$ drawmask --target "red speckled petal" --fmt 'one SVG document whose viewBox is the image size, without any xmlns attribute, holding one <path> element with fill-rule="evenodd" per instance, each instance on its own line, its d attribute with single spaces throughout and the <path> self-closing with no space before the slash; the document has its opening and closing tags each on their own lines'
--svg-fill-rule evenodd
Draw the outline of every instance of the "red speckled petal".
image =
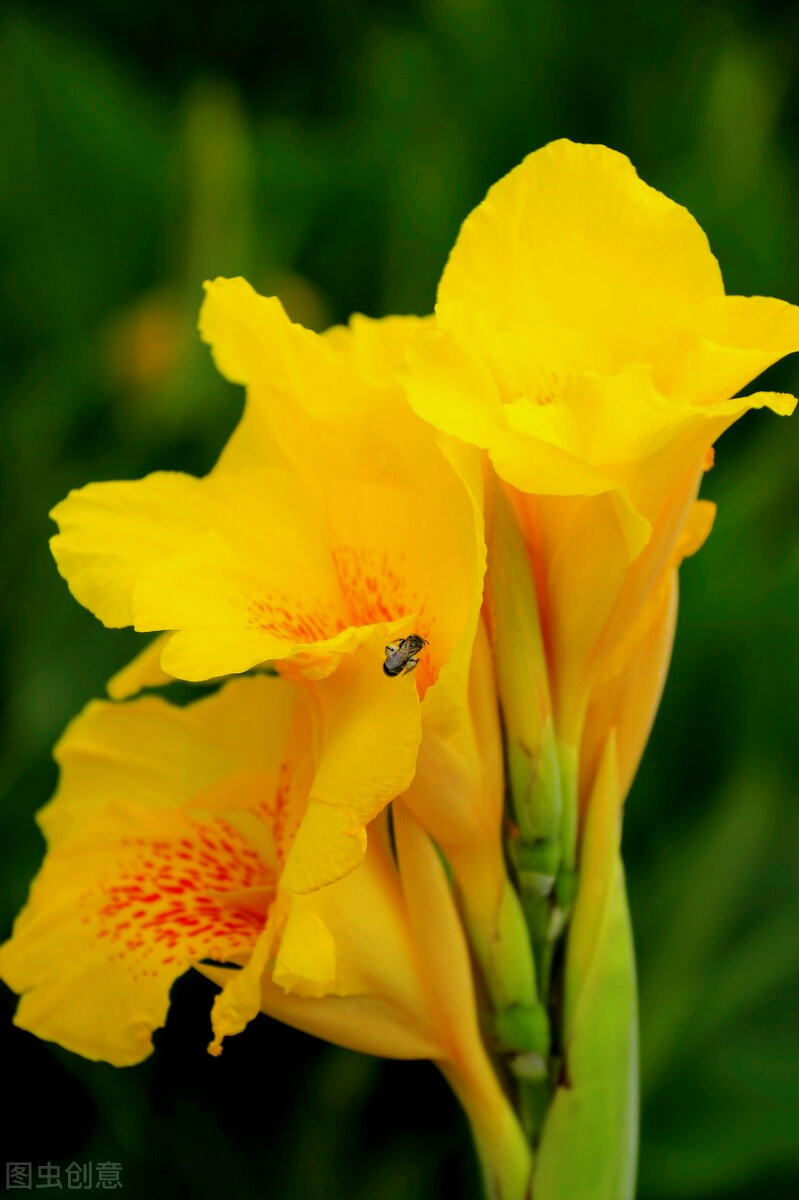
<svg viewBox="0 0 799 1200">
<path fill-rule="evenodd" d="M 119 803 L 90 818 L 83 830 L 48 855 L 10 941 L 0 950 L 0 974 L 22 996 L 15 1023 L 84 1056 L 125 1066 L 149 1055 L 152 1031 L 164 1024 L 172 982 L 190 966 L 204 959 L 239 962 L 248 958 L 261 932 L 274 894 L 274 876 L 260 857 L 231 824 L 219 818 L 200 822 L 181 810 L 155 810 Z"/>
</svg>

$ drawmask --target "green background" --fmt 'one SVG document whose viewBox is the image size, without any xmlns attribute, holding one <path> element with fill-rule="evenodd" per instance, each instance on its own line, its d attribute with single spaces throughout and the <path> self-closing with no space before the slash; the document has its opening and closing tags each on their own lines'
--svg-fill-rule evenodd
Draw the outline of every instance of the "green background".
<svg viewBox="0 0 799 1200">
<path fill-rule="evenodd" d="M 106 631 L 71 599 L 48 554 L 48 510 L 68 489 L 94 479 L 131 478 L 158 467 L 205 471 L 235 421 L 242 395 L 217 377 L 194 330 L 204 277 L 239 274 L 283 297 L 293 317 L 319 328 L 352 312 L 427 311 L 458 224 L 491 183 L 531 150 L 557 136 L 605 143 L 629 154 L 644 179 L 690 207 L 708 233 L 730 291 L 799 299 L 799 8 L 787 3 L 513 3 L 509 0 L 310 0 L 216 5 L 210 17 L 184 2 L 78 0 L 5 9 L 0 20 L 0 308 L 3 700 L 0 902 L 5 927 L 21 904 L 43 848 L 31 818 L 55 785 L 49 750 L 65 723 L 135 649 L 132 634 Z M 795 731 L 799 678 L 799 422 L 756 413 L 724 437 L 703 493 L 720 504 L 716 528 L 703 552 L 683 566 L 680 628 L 666 696 L 628 808 L 625 849 L 641 976 L 643 1109 L 640 1197 L 794 1198 L 799 1191 L 799 741 Z M 214 1061 L 205 1054 L 211 985 L 193 976 L 178 984 L 171 1018 L 150 1061 L 127 1072 L 90 1064 L 1 1024 L 0 1048 L 12 1118 L 3 1122 L 4 1161 L 120 1161 L 124 1189 L 134 1196 L 403 1200 L 477 1195 L 467 1131 L 445 1087 L 427 1064 L 385 1064 L 328 1047 L 263 1019 Z M 799 391 L 799 362 L 771 370 L 764 386 Z"/>
</svg>

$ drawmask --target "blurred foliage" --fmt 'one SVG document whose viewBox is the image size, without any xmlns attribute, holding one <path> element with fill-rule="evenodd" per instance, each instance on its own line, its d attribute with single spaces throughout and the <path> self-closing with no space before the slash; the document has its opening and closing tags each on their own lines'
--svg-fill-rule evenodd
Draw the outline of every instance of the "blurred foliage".
<svg viewBox="0 0 799 1200">
<path fill-rule="evenodd" d="M 211 7 L 146 0 L 55 0 L 2 9 L 0 24 L 0 235 L 5 246 L 0 332 L 4 432 L 0 444 L 3 702 L 0 902 L 6 927 L 23 901 L 42 848 L 31 817 L 55 784 L 49 749 L 66 722 L 133 652 L 135 636 L 105 631 L 69 597 L 47 552 L 48 508 L 72 486 L 164 468 L 204 471 L 236 419 L 242 396 L 218 378 L 194 331 L 202 279 L 243 273 L 261 290 L 280 294 L 293 317 L 319 328 L 352 312 L 430 311 L 438 276 L 462 218 L 495 179 L 532 149 L 556 136 L 602 141 L 629 154 L 645 179 L 688 206 L 707 230 L 730 290 L 799 298 L 799 8 L 788 3 L 607 0 L 601 5 L 535 0 L 322 0 Z M 799 687 L 799 424 L 754 413 L 723 440 L 704 492 L 720 504 L 716 528 L 706 548 L 683 568 L 682 610 L 674 662 L 661 712 L 628 808 L 625 847 L 640 963 L 644 1105 L 640 1197 L 794 1197 L 799 1187 L 799 742 L 794 729 Z M 4 1122 L 5 1160 L 120 1160 L 124 1187 L 146 1195 L 396 1200 L 476 1193 L 466 1129 L 444 1085 L 427 1064 L 385 1064 L 333 1049 L 263 1019 L 214 1061 L 205 1055 L 211 986 L 191 976 L 177 986 L 173 1011 L 152 1060 L 121 1072 L 52 1049 L 3 1024 L 2 1044 L 14 1115 Z M 799 365 L 772 369 L 764 385 L 799 391 Z"/>
</svg>

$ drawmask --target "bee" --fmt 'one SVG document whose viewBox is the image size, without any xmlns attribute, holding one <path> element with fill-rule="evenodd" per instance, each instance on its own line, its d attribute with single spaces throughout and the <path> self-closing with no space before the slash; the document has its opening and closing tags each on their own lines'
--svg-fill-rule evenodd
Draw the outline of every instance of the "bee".
<svg viewBox="0 0 799 1200">
<path fill-rule="evenodd" d="M 392 643 L 385 647 L 385 661 L 383 665 L 384 673 L 388 676 L 393 677 L 413 671 L 419 663 L 418 653 L 428 644 L 425 639 L 415 634 L 411 634 Z"/>
</svg>

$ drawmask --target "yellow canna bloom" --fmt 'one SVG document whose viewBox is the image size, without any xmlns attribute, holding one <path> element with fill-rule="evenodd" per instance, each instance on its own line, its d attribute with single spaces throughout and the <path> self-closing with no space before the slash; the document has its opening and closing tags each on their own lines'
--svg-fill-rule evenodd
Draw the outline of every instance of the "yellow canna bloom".
<svg viewBox="0 0 799 1200">
<path fill-rule="evenodd" d="M 627 158 L 605 147 L 579 145 L 563 140 L 534 153 L 495 186 L 464 223 L 439 285 L 435 328 L 426 331 L 408 351 L 401 375 L 412 407 L 435 427 L 485 450 L 505 487 L 526 542 L 535 583 L 548 695 L 559 742 L 578 752 L 594 688 L 602 689 L 645 620 L 653 593 L 661 594 L 685 525 L 708 532 L 707 512 L 692 508 L 712 442 L 746 409 L 766 406 L 783 415 L 794 410 L 794 397 L 764 392 L 736 398 L 739 389 L 777 359 L 799 348 L 799 309 L 778 300 L 725 296 L 720 270 L 700 227 L 687 211 L 641 181 Z"/>
<path fill-rule="evenodd" d="M 246 414 L 211 474 L 202 479 L 163 471 L 138 482 L 92 484 L 72 494 L 52 512 L 62 531 L 51 541 L 56 559 L 75 596 L 108 625 L 132 624 L 142 631 L 170 631 L 111 683 L 116 697 L 175 676 L 197 681 L 242 672 L 269 661 L 296 679 L 315 680 L 345 669 L 351 678 L 337 686 L 347 698 L 347 724 L 353 753 L 371 725 L 382 724 L 384 759 L 407 768 L 406 750 L 417 751 L 423 710 L 443 725 L 454 723 L 467 685 L 471 647 L 478 616 L 485 555 L 478 502 L 440 448 L 432 431 L 410 413 L 395 385 L 373 379 L 352 354 L 289 322 L 278 302 L 265 300 L 240 280 L 211 284 L 202 326 L 214 338 L 217 357 L 234 378 L 253 378 Z M 342 876 L 363 856 L 365 826 L 392 795 L 354 805 L 344 778 L 316 804 L 318 830 L 332 843 L 325 872 L 301 883 L 306 890 Z M 391 680 L 382 672 L 385 645 L 412 632 L 428 641 L 414 674 Z"/>
<path fill-rule="evenodd" d="M 397 371 L 413 409 L 441 431 L 482 450 L 486 458 L 488 559 L 485 606 L 504 721 L 509 788 L 516 818 L 508 840 L 535 950 L 541 994 L 550 994 L 554 944 L 567 927 L 558 1041 L 565 1061 L 562 1079 L 554 1079 L 539 1148 L 532 1193 L 546 1200 L 562 1196 L 631 1196 L 634 1183 L 637 1060 L 634 967 L 619 849 L 621 808 L 648 736 L 665 679 L 673 639 L 679 562 L 701 546 L 712 525 L 715 506 L 695 499 L 716 438 L 748 408 L 768 407 L 785 416 L 796 407 L 794 397 L 762 392 L 740 397 L 738 391 L 778 358 L 799 349 L 799 309 L 776 300 L 726 296 L 719 268 L 700 227 L 688 212 L 642 182 L 627 159 L 606 148 L 559 141 L 533 154 L 494 187 L 464 223 L 439 285 L 435 327 L 422 330 Z"/>
<path fill-rule="evenodd" d="M 646 541 L 664 489 L 691 464 L 699 470 L 706 448 L 745 409 L 766 405 L 781 413 L 793 410 L 793 398 L 767 393 L 730 400 L 743 385 L 799 344 L 799 315 L 794 307 L 776 300 L 725 296 L 721 274 L 701 229 L 688 212 L 642 182 L 626 157 L 602 146 L 576 145 L 563 139 L 535 152 L 495 185 L 463 225 L 440 282 L 436 310 L 437 328 L 411 356 L 414 366 L 407 378 L 409 396 L 416 410 L 439 427 L 488 450 L 499 476 L 523 492 L 541 495 L 580 496 L 610 494 L 633 553 Z"/>
<path fill-rule="evenodd" d="M 317 862 L 329 849 L 308 837 L 315 822 L 314 799 L 328 776 L 345 766 L 354 796 L 365 786 L 376 793 L 375 758 L 383 760 L 378 726 L 356 761 L 349 752 L 346 728 L 336 719 L 337 697 L 326 694 L 332 680 L 304 690 L 270 676 L 235 681 L 183 710 L 151 696 L 121 706 L 94 702 L 69 726 L 55 753 L 62 771 L 57 794 L 39 816 L 49 853 L 12 938 L 0 952 L 0 969 L 9 985 L 23 994 L 16 1022 L 77 1052 L 121 1065 L 138 1061 L 151 1051 L 150 1033 L 163 1023 L 173 979 L 204 959 L 241 963 L 258 954 L 273 959 L 272 976 L 287 988 L 312 995 L 351 986 L 327 926 L 302 891 L 303 880 L 326 870 Z M 380 843 L 376 841 L 360 886 L 375 889 L 373 908 L 379 901 Z M 384 967 L 402 973 L 408 958 L 405 942 L 386 955 Z M 384 765 L 384 788 L 402 787 L 394 762 Z M 231 988 L 241 998 L 250 968 L 237 972 Z M 397 978 L 398 994 L 407 994 L 407 986 Z"/>
<path fill-rule="evenodd" d="M 466 1108 L 487 1170 L 503 1172 L 510 1195 L 522 1196 L 530 1164 L 526 1145 L 481 1042 L 468 951 L 451 891 L 436 850 L 406 808 L 395 819 L 396 857 L 385 821 L 373 825 L 365 858 L 347 877 L 307 895 L 287 888 L 321 777 L 335 767 L 342 730 L 331 717 L 337 698 L 318 699 L 333 680 L 303 687 L 266 675 L 231 681 L 214 694 L 181 710 L 154 696 L 119 705 L 93 702 L 69 727 L 55 752 L 62 771 L 57 794 L 39 816 L 49 851 L 10 941 L 0 948 L 0 975 L 21 997 L 15 1023 L 76 1053 L 122 1066 L 139 1062 L 152 1051 L 152 1032 L 165 1022 L 172 982 L 190 967 L 199 967 L 223 986 L 213 1008 L 214 1052 L 261 1011 L 345 1046 L 397 1058 L 431 1058 L 443 1069 Z M 376 747 L 363 744 L 360 756 L 346 755 L 354 793 L 371 772 L 365 764 Z"/>
<path fill-rule="evenodd" d="M 210 475 L 203 479 L 162 472 L 139 482 L 90 484 L 53 509 L 61 531 L 52 541 L 54 555 L 75 596 L 108 625 L 131 624 L 143 631 L 167 630 L 110 684 L 116 699 L 176 676 L 197 681 L 273 663 L 283 675 L 305 682 L 347 673 L 337 686 L 346 703 L 351 752 L 357 755 L 363 730 L 382 722 L 384 755 L 401 763 L 412 724 L 420 751 L 417 783 L 406 793 L 408 805 L 448 858 L 462 891 L 465 914 L 495 1003 L 501 1009 L 535 1002 L 532 962 L 521 911 L 508 880 L 503 847 L 501 747 L 491 666 L 479 623 L 485 555 L 479 452 L 439 434 L 413 413 L 393 377 L 410 344 L 427 332 L 430 318 L 355 319 L 320 336 L 289 322 L 278 300 L 259 296 L 241 279 L 209 283 L 199 326 L 223 374 L 248 388 L 245 413 Z M 318 805 L 308 836 L 329 846 L 315 873 L 287 886 L 307 891 L 344 876 L 363 856 L 366 826 L 392 797 L 384 793 L 353 807 L 345 777 L 339 776 Z M 382 668 L 385 645 L 412 633 L 427 641 L 413 675 L 388 679 Z"/>
<path fill-rule="evenodd" d="M 415 678 L 422 696 L 436 681 L 478 602 L 484 555 L 471 498 L 428 429 L 411 415 L 395 385 L 375 380 L 352 354 L 288 321 L 278 301 L 257 296 L 241 279 L 210 284 L 202 329 L 214 342 L 216 359 L 231 378 L 251 383 L 247 413 L 211 474 L 203 479 L 163 471 L 135 483 L 92 484 L 73 493 L 52 512 L 62 531 L 52 541 L 54 556 L 74 595 L 109 626 L 131 625 L 142 631 L 171 630 L 160 661 L 166 674 L 195 681 L 240 672 L 265 662 L 283 662 L 310 679 L 327 674 L 379 625 L 386 639 L 415 631 L 430 643 Z"/>
</svg>

